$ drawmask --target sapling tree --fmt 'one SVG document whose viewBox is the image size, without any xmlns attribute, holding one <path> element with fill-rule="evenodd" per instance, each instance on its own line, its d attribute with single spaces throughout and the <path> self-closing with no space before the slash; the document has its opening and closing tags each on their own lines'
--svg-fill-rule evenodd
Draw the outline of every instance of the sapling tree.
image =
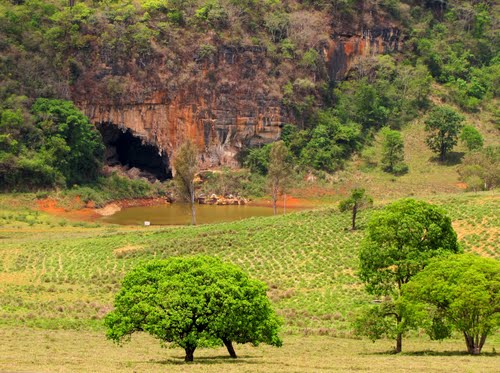
<svg viewBox="0 0 500 373">
<path fill-rule="evenodd" d="M 115 309 L 106 316 L 107 337 L 117 342 L 121 342 L 137 332 L 144 331 L 164 342 L 186 349 L 185 362 L 193 361 L 195 348 L 202 346 L 210 347 L 225 344 L 232 358 L 237 358 L 232 342 L 258 344 L 262 342 L 279 347 L 283 343 L 278 335 L 281 322 L 275 313 L 266 294 L 266 286 L 262 282 L 251 279 L 236 266 L 224 263 L 219 259 L 203 256 L 185 258 L 175 257 L 165 260 L 154 260 L 138 266 L 125 276 L 121 289 L 115 300 Z"/>
<path fill-rule="evenodd" d="M 371 196 L 367 195 L 365 189 L 360 188 L 356 188 L 351 191 L 350 197 L 341 201 L 339 205 L 340 212 L 352 211 L 352 230 L 356 230 L 356 219 L 358 211 L 365 208 L 371 207 L 373 204 L 373 199 Z"/>
<path fill-rule="evenodd" d="M 191 208 L 192 225 L 196 225 L 196 220 L 195 197 L 196 192 L 194 179 L 198 171 L 198 152 L 194 143 L 188 140 L 179 147 L 174 159 L 175 174 L 174 181 L 178 195 L 179 194 L 180 198 L 189 203 Z"/>
<path fill-rule="evenodd" d="M 480 354 L 488 335 L 494 334 L 500 325 L 500 263 L 495 260 L 467 254 L 462 254 L 437 259 L 433 261 L 404 287 L 405 293 L 404 298 L 412 302 L 424 302 L 429 318 L 432 322 L 426 326 L 432 339 L 442 339 L 450 336 L 450 331 L 454 329 L 462 333 L 465 339 L 468 352 L 474 355 Z"/>
<path fill-rule="evenodd" d="M 460 248 L 457 241 L 457 236 L 451 225 L 451 219 L 439 208 L 422 201 L 410 199 L 405 199 L 392 203 L 381 210 L 373 213 L 368 225 L 366 237 L 360 249 L 360 264 L 359 275 L 369 293 L 383 298 L 383 303 L 374 307 L 378 310 L 370 310 L 373 317 L 360 317 L 368 322 L 358 324 L 357 332 L 375 339 L 380 338 L 382 333 L 374 333 L 369 327 L 373 325 L 379 328 L 382 324 L 382 329 L 387 336 L 396 338 L 396 352 L 401 352 L 403 334 L 412 324 L 411 314 L 402 304 L 400 300 L 403 285 L 409 282 L 412 277 L 424 268 L 432 257 L 459 252 Z M 374 323 L 374 316 L 379 316 L 379 322 Z M 384 327 L 384 323 L 392 327 Z M 393 321 L 384 320 L 388 318 Z"/>
<path fill-rule="evenodd" d="M 271 145 L 270 155 L 268 169 L 268 185 L 271 195 L 273 205 L 274 215 L 277 213 L 277 201 L 280 195 L 282 195 L 285 191 L 290 178 L 291 170 L 289 159 L 290 155 L 288 149 L 283 141 L 277 141 Z"/>
</svg>

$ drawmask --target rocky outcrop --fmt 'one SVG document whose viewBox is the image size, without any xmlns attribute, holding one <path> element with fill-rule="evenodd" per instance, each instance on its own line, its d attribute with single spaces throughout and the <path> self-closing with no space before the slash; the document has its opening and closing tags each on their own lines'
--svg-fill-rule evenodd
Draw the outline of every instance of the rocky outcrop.
<svg viewBox="0 0 500 373">
<path fill-rule="evenodd" d="M 273 60 L 272 53 L 260 46 L 236 46 L 213 42 L 209 48 L 196 48 L 189 56 L 185 55 L 169 61 L 167 52 L 158 51 L 145 68 L 148 72 L 143 74 L 135 61 L 130 61 L 130 67 L 115 68 L 109 64 L 95 63 L 96 67 L 83 72 L 73 85 L 73 99 L 93 123 L 98 123 L 102 126 L 115 126 L 129 130 L 145 143 L 154 145 L 170 159 L 179 145 L 188 138 L 197 144 L 202 154 L 200 161 L 202 166 L 235 165 L 237 153 L 245 146 L 272 142 L 279 137 L 280 129 L 284 123 L 294 122 L 294 117 L 282 103 L 282 86 L 294 76 L 294 67 L 292 63 L 277 65 Z M 402 49 L 402 34 L 397 26 L 371 26 L 367 22 L 345 29 L 326 25 L 331 30 L 330 39 L 325 41 L 320 50 L 330 82 L 341 80 L 357 60 L 366 56 Z M 120 87 L 117 97 L 110 93 L 116 91 L 116 85 Z M 310 72 L 311 80 L 316 81 L 315 73 Z"/>
<path fill-rule="evenodd" d="M 326 60 L 330 80 L 335 81 L 341 80 L 347 73 L 350 67 L 360 59 L 368 56 L 386 53 L 400 50 L 402 46 L 402 38 L 400 29 L 396 28 L 375 28 L 373 29 L 367 29 L 358 34 L 350 34 L 334 33 L 327 47 L 323 52 Z"/>
</svg>

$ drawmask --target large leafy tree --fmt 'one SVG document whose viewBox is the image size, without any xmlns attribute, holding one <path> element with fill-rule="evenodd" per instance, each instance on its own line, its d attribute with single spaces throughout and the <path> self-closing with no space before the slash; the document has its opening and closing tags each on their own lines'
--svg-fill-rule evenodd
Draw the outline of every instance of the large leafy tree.
<svg viewBox="0 0 500 373">
<path fill-rule="evenodd" d="M 191 209 L 192 225 L 196 224 L 195 193 L 196 193 L 194 180 L 198 170 L 198 151 L 195 144 L 191 141 L 188 140 L 179 147 L 175 156 L 174 160 L 175 174 L 174 181 L 178 195 L 190 204 Z"/>
<path fill-rule="evenodd" d="M 439 155 L 440 160 L 444 161 L 447 155 L 457 143 L 458 137 L 460 135 L 463 125 L 464 117 L 448 106 L 438 106 L 433 108 L 425 122 L 425 130 L 429 133 L 426 142 L 430 149 Z"/>
<path fill-rule="evenodd" d="M 68 185 L 84 183 L 95 180 L 101 167 L 104 151 L 104 147 L 101 136 L 85 115 L 76 108 L 72 102 L 61 100 L 40 98 L 36 100 L 32 107 L 36 125 L 43 132 L 43 142 L 40 152 L 46 163 L 53 166 L 62 173 Z"/>
<path fill-rule="evenodd" d="M 456 255 L 432 261 L 423 271 L 418 274 L 404 287 L 405 293 L 405 298 L 411 301 L 424 302 L 432 323 L 429 328 L 432 339 L 441 339 L 449 336 L 451 329 L 455 329 L 463 333 L 468 352 L 475 355 L 479 355 L 488 335 L 494 333 L 500 325 L 500 263 L 495 260 L 475 256 L 468 254 Z"/>
<path fill-rule="evenodd" d="M 198 256 L 187 258 L 171 258 L 167 260 L 152 261 L 139 266 L 126 275 L 122 287 L 115 300 L 115 309 L 106 316 L 105 323 L 108 328 L 107 336 L 118 343 L 135 332 L 144 331 L 163 341 L 184 348 L 186 353 L 185 361 L 193 361 L 195 349 L 200 346 L 210 346 L 224 344 L 232 357 L 237 357 L 231 342 L 258 344 L 262 342 L 277 346 L 282 344 L 278 334 L 281 323 L 272 308 L 266 293 L 266 287 L 262 282 L 251 279 L 237 267 L 211 257 Z"/>
<path fill-rule="evenodd" d="M 371 322 L 357 329 L 362 333 L 371 337 L 379 338 L 382 334 L 370 332 L 370 325 L 379 325 L 390 323 L 393 327 L 385 329 L 385 334 L 396 337 L 396 352 L 401 352 L 403 332 L 411 326 L 410 312 L 405 312 L 399 301 L 402 294 L 402 286 L 409 282 L 411 278 L 425 267 L 431 258 L 450 253 L 456 253 L 460 251 L 456 234 L 452 227 L 450 218 L 439 208 L 422 201 L 410 199 L 405 199 L 393 203 L 373 214 L 368 224 L 367 235 L 360 249 L 360 268 L 359 275 L 369 293 L 384 298 L 383 304 L 378 306 L 377 312 L 371 311 L 373 315 L 385 320 L 373 324 L 373 318 L 364 318 Z"/>
<path fill-rule="evenodd" d="M 358 211 L 364 208 L 369 207 L 373 205 L 373 199 L 371 196 L 367 195 L 365 189 L 361 188 L 356 188 L 352 190 L 351 194 L 348 198 L 341 201 L 339 205 L 339 210 L 342 212 L 348 211 L 352 211 L 352 230 L 356 230 L 356 219 Z"/>
</svg>

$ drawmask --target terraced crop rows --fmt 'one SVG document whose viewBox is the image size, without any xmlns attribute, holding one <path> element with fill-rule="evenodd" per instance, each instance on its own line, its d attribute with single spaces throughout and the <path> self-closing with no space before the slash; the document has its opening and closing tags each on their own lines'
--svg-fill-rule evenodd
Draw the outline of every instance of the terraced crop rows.
<svg viewBox="0 0 500 373">
<path fill-rule="evenodd" d="M 125 273 L 139 262 L 153 258 L 202 253 L 217 256 L 237 264 L 254 276 L 269 284 L 269 294 L 281 314 L 286 318 L 286 331 L 344 336 L 349 334 L 349 321 L 358 308 L 370 301 L 356 275 L 358 246 L 364 231 L 349 232 L 349 214 L 340 214 L 333 207 L 315 211 L 290 214 L 282 217 L 256 218 L 225 224 L 193 227 L 130 229 L 114 227 L 48 227 L 44 224 L 36 224 L 19 232 L 0 228 L 0 296 L 1 302 L 0 323 L 12 325 L 19 324 L 50 328 L 101 328 L 101 319 L 111 307 L 113 298 Z M 497 194 L 483 194 L 436 198 L 431 201 L 438 204 L 448 211 L 467 250 L 494 257 L 499 257 L 499 220 L 497 213 L 500 201 Z M 363 227 L 370 212 L 360 214 L 359 227 Z"/>
</svg>

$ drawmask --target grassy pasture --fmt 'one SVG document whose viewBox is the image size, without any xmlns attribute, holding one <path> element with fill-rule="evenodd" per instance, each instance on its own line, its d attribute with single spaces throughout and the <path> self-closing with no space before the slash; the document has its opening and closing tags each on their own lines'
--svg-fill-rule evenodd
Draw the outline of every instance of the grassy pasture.
<svg viewBox="0 0 500 373">
<path fill-rule="evenodd" d="M 17 207 L 3 205 L 0 215 L 0 340 L 0 370 L 89 371 L 139 370 L 148 371 L 175 368 L 181 361 L 181 350 L 161 350 L 155 341 L 146 340 L 119 348 L 104 339 L 102 319 L 109 310 L 124 274 L 139 262 L 153 258 L 202 253 L 217 256 L 239 265 L 246 271 L 269 284 L 269 294 L 277 310 L 285 319 L 285 345 L 282 349 L 239 347 L 238 351 L 244 358 L 237 363 L 212 356 L 226 356 L 223 350 L 205 350 L 195 355 L 204 358 L 191 367 L 195 371 L 257 371 L 308 371 L 307 367 L 319 371 L 338 366 L 338 371 L 361 370 L 383 370 L 396 363 L 394 371 L 423 370 L 435 361 L 440 371 L 492 371 L 499 358 L 488 356 L 477 359 L 455 355 L 466 348 L 462 340 L 432 344 L 426 337 L 412 339 L 404 348 L 414 352 L 399 358 L 382 353 L 392 349 L 392 342 L 386 341 L 374 345 L 369 342 L 351 339 L 350 322 L 359 308 L 372 300 L 356 277 L 358 246 L 370 211 L 362 212 L 359 218 L 360 231 L 350 232 L 350 214 L 340 214 L 335 206 L 277 217 L 253 218 L 237 222 L 193 227 L 133 228 L 69 222 L 27 209 L 23 204 Z M 496 258 L 500 258 L 500 197 L 497 192 L 436 196 L 427 200 L 443 207 L 451 217 L 465 250 Z M 500 346 L 497 334 L 487 341 L 485 353 Z M 462 361 L 470 362 L 470 367 L 456 365 Z M 421 351 L 433 350 L 428 354 Z"/>
<path fill-rule="evenodd" d="M 482 356 L 472 357 L 463 353 L 463 341 L 453 341 L 435 342 L 415 338 L 405 341 L 406 352 L 400 355 L 391 354 L 392 342 L 382 341 L 375 343 L 359 340 L 321 336 L 285 336 L 283 348 L 276 348 L 265 345 L 256 348 L 246 345 L 235 345 L 239 357 L 235 360 L 228 358 L 226 349 L 198 349 L 195 353 L 195 361 L 186 366 L 182 349 L 161 348 L 158 342 L 147 335 L 137 335 L 127 344 L 122 347 L 113 344 L 103 338 L 102 333 L 87 331 L 62 330 L 58 331 L 21 328 L 0 329 L 0 338 L 8 343 L 0 346 L 0 371 L 59 372 L 201 372 L 205 373 L 234 372 L 279 372 L 284 373 L 305 372 L 351 372 L 355 371 L 374 372 L 493 372 L 498 371 L 499 356 L 492 352 L 491 344 L 486 346 Z"/>
</svg>

